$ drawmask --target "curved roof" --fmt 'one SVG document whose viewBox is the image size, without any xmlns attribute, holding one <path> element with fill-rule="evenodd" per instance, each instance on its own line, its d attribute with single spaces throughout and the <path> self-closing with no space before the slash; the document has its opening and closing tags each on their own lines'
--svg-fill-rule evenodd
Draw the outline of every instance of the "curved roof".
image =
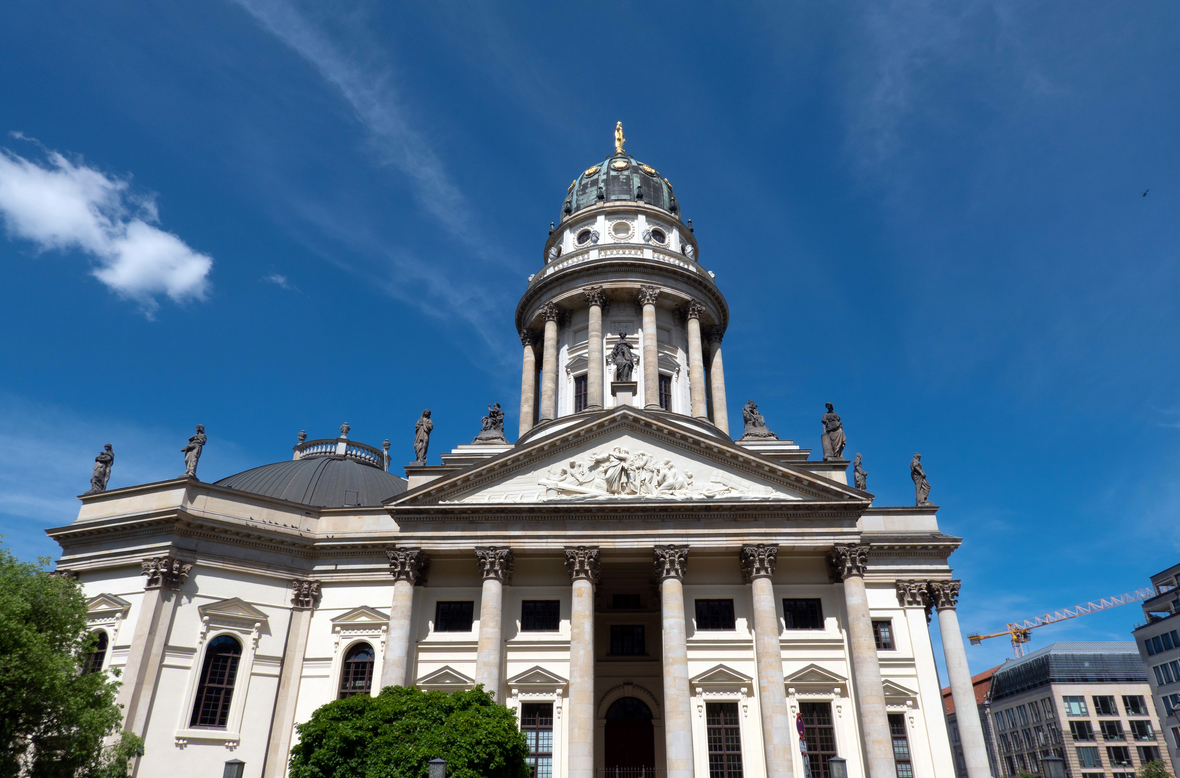
<svg viewBox="0 0 1180 778">
<path fill-rule="evenodd" d="M 317 507 L 377 507 L 388 499 L 407 490 L 407 481 L 378 468 L 348 458 L 332 456 L 292 460 L 257 467 L 217 481 L 217 485 L 229 488 Z"/>
<path fill-rule="evenodd" d="M 640 201 L 659 208 L 679 217 L 680 208 L 670 183 L 653 168 L 626 154 L 617 154 L 586 170 L 571 184 L 562 207 L 563 219 L 581 210 L 603 202 L 622 201 Z"/>
</svg>

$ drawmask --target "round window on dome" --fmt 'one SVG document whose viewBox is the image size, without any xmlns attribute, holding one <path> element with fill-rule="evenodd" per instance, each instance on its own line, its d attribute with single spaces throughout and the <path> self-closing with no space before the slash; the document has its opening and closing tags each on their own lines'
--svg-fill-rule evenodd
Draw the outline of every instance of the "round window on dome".
<svg viewBox="0 0 1180 778">
<path fill-rule="evenodd" d="M 666 245 L 667 241 L 667 234 L 661 228 L 653 228 L 651 231 L 651 237 L 653 242 L 663 245 Z"/>
<path fill-rule="evenodd" d="M 576 237 L 576 241 L 578 245 L 586 245 L 591 239 L 591 230 L 587 228 L 579 232 Z"/>
<path fill-rule="evenodd" d="M 633 233 L 633 228 L 630 222 L 624 220 L 620 220 L 612 223 L 610 227 L 610 234 L 616 239 L 621 240 L 625 240 L 631 237 Z"/>
</svg>

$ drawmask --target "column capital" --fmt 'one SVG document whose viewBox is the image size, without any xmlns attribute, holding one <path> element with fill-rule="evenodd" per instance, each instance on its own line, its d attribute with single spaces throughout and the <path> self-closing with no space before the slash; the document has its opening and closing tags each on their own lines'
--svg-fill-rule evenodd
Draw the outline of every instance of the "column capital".
<svg viewBox="0 0 1180 778">
<path fill-rule="evenodd" d="M 599 548 L 595 546 L 590 547 L 584 546 L 564 548 L 566 567 L 573 581 L 587 580 L 594 584 L 598 583 L 599 573 Z"/>
<path fill-rule="evenodd" d="M 941 611 L 947 609 L 953 610 L 957 608 L 957 601 L 962 582 L 958 580 L 944 580 L 942 581 L 927 581 L 929 596 L 936 610 Z"/>
<path fill-rule="evenodd" d="M 777 544 L 742 545 L 739 558 L 742 577 L 747 584 L 756 578 L 771 578 L 774 573 L 779 548 Z"/>
<path fill-rule="evenodd" d="M 606 296 L 602 286 L 592 286 L 584 289 L 583 292 L 588 306 L 606 307 Z"/>
<path fill-rule="evenodd" d="M 170 556 L 161 556 L 142 560 L 142 575 L 148 576 L 144 590 L 159 589 L 178 591 L 194 566 L 194 563 L 184 562 Z"/>
<path fill-rule="evenodd" d="M 543 304 L 539 310 L 539 315 L 546 321 L 560 322 L 562 315 L 562 308 L 552 301 Z"/>
<path fill-rule="evenodd" d="M 661 292 L 660 287 L 644 285 L 640 287 L 638 295 L 638 302 L 642 305 L 655 304 Z"/>
<path fill-rule="evenodd" d="M 707 342 L 721 344 L 724 334 L 724 328 L 718 325 L 715 325 L 704 328 L 702 334 Z"/>
<path fill-rule="evenodd" d="M 293 579 L 291 583 L 292 587 L 292 604 L 295 609 L 314 609 L 321 591 L 321 581 L 312 579 Z"/>
<path fill-rule="evenodd" d="M 683 307 L 683 312 L 686 319 L 695 319 L 699 320 L 706 310 L 703 304 L 695 300 L 691 300 Z"/>
<path fill-rule="evenodd" d="M 668 546 L 655 546 L 653 555 L 657 578 L 661 582 L 666 579 L 674 578 L 682 582 L 686 571 L 689 546 L 666 545 Z"/>
<path fill-rule="evenodd" d="M 915 607 L 930 608 L 930 603 L 927 582 L 922 580 L 911 580 L 896 580 L 896 588 L 899 604 L 903 607 Z"/>
<path fill-rule="evenodd" d="M 520 339 L 523 347 L 527 347 L 536 345 L 539 342 L 540 338 L 537 334 L 530 330 L 522 330 L 520 333 Z"/>
<path fill-rule="evenodd" d="M 386 553 L 390 567 L 390 572 L 395 581 L 407 581 L 412 585 L 426 582 L 426 575 L 430 562 L 430 558 L 421 548 L 413 547 L 391 547 L 386 549 Z"/>
<path fill-rule="evenodd" d="M 505 583 L 510 581 L 514 566 L 514 556 L 512 550 L 508 547 L 476 547 L 475 552 L 477 559 L 477 565 L 484 580 L 493 579 Z"/>
<path fill-rule="evenodd" d="M 868 546 L 864 545 L 835 546 L 828 554 L 828 563 L 833 580 L 838 580 L 842 581 L 854 576 L 863 577 L 868 564 Z"/>
</svg>

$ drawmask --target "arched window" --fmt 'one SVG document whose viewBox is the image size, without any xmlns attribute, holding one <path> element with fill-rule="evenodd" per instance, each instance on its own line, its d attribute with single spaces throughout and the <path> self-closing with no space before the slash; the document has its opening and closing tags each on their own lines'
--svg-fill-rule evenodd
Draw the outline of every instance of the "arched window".
<svg viewBox="0 0 1180 778">
<path fill-rule="evenodd" d="M 375 660 L 375 654 L 373 649 L 368 643 L 360 643 L 355 645 L 350 649 L 343 662 L 339 695 L 340 699 L 360 694 L 370 694 Z"/>
<path fill-rule="evenodd" d="M 85 674 L 102 671 L 109 640 L 105 631 L 99 630 L 92 634 L 96 639 L 93 649 L 86 657 L 83 664 L 83 673 Z"/>
<path fill-rule="evenodd" d="M 239 641 L 227 635 L 221 635 L 209 643 L 203 665 L 190 725 L 196 727 L 207 727 L 224 728 L 227 724 L 233 690 L 242 649 Z"/>
</svg>

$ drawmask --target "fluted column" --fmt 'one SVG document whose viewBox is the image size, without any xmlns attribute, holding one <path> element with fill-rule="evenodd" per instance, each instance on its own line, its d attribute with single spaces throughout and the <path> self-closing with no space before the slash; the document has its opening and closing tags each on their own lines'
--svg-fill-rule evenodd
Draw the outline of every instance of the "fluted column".
<svg viewBox="0 0 1180 778">
<path fill-rule="evenodd" d="M 572 580 L 569 697 L 569 748 L 567 768 L 567 778 L 593 778 L 594 768 L 595 697 L 594 686 L 594 589 L 599 573 L 599 548 L 579 546 L 565 548 L 566 565 Z"/>
<path fill-rule="evenodd" d="M 409 661 L 410 656 L 414 587 L 418 582 L 424 582 L 430 559 L 420 548 L 394 548 L 386 551 L 390 566 L 390 571 L 395 583 L 387 633 L 387 639 L 382 671 L 381 686 L 406 686 L 410 682 Z"/>
<path fill-rule="evenodd" d="M 690 395 L 691 403 L 691 413 L 694 418 L 708 418 L 707 397 L 700 323 L 700 318 L 704 311 L 704 306 L 695 301 L 691 301 L 685 309 L 688 346 Z"/>
<path fill-rule="evenodd" d="M 683 589 L 683 579 L 687 566 L 688 546 L 655 546 L 654 555 L 656 574 L 659 579 L 662 617 L 662 659 L 667 778 L 693 778 L 693 755 L 691 725 L 691 707 L 686 638 L 686 624 Z"/>
<path fill-rule="evenodd" d="M 660 409 L 659 398 L 658 346 L 655 304 L 660 294 L 660 288 L 653 286 L 641 286 L 638 300 L 642 307 L 642 326 L 643 330 L 642 347 L 644 404 L 647 409 Z"/>
<path fill-rule="evenodd" d="M 706 335 L 710 345 L 710 386 L 712 395 L 713 411 L 713 423 L 725 433 L 729 434 L 728 420 L 721 346 L 723 330 L 719 325 L 708 328 Z"/>
<path fill-rule="evenodd" d="M 829 554 L 829 562 L 835 578 L 843 581 L 856 700 L 865 748 L 869 778 L 896 778 L 896 770 L 886 709 L 879 662 L 873 635 L 864 577 L 868 556 L 868 546 L 837 546 Z"/>
<path fill-rule="evenodd" d="M 519 426 L 519 435 L 523 435 L 533 428 L 535 412 L 536 366 L 535 351 L 536 335 L 527 329 L 520 333 L 523 350 L 521 396 Z"/>
<path fill-rule="evenodd" d="M 294 733 L 295 716 L 312 615 L 320 593 L 321 581 L 309 579 L 296 579 L 291 582 L 292 590 L 292 608 L 288 626 L 280 672 L 280 678 L 271 725 L 271 730 L 262 773 L 263 778 L 283 778 L 286 774 L 288 757 Z"/>
<path fill-rule="evenodd" d="M 541 308 L 540 313 L 545 322 L 543 341 L 540 417 L 541 422 L 556 419 L 558 324 L 562 311 L 556 304 L 549 302 Z"/>
<path fill-rule="evenodd" d="M 956 611 L 957 599 L 962 582 L 955 580 L 929 581 L 928 588 L 930 597 L 937 612 L 947 671 L 955 710 L 963 712 L 957 717 L 965 764 L 969 778 L 987 778 L 991 775 L 980 719 L 976 714 L 977 704 Z"/>
<path fill-rule="evenodd" d="M 602 321 L 603 309 L 607 303 L 602 286 L 586 288 L 585 295 L 589 307 L 587 392 L 587 410 L 602 410 L 604 406 L 604 363 Z"/>
<path fill-rule="evenodd" d="M 754 639 L 758 679 L 762 734 L 768 778 L 789 778 L 793 777 L 792 748 L 795 741 L 786 699 L 780 640 L 779 623 L 772 582 L 778 551 L 778 545 L 743 545 L 740 554 L 740 565 L 743 576 L 751 585 L 753 601 Z"/>
<path fill-rule="evenodd" d="M 477 652 L 476 681 L 498 701 L 504 699 L 501 693 L 502 639 L 502 609 L 503 587 L 510 579 L 514 562 L 513 552 L 507 547 L 475 547 L 477 563 L 483 579 Z"/>
</svg>

